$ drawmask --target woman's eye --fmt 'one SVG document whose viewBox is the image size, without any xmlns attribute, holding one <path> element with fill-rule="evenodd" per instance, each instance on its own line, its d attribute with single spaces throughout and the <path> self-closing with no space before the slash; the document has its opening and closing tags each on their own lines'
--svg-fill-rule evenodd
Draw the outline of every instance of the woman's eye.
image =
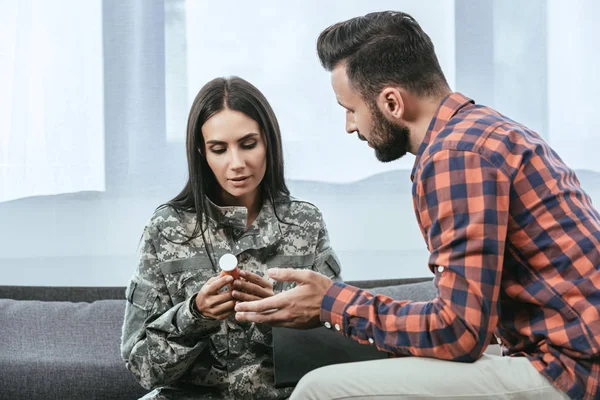
<svg viewBox="0 0 600 400">
<path fill-rule="evenodd" d="M 225 152 L 225 149 L 223 148 L 211 148 L 211 151 L 216 154 L 221 154 Z"/>
<path fill-rule="evenodd" d="M 242 148 L 247 149 L 251 149 L 255 147 L 256 147 L 257 143 L 256 141 L 252 141 L 254 142 L 245 143 L 241 146 Z"/>
</svg>

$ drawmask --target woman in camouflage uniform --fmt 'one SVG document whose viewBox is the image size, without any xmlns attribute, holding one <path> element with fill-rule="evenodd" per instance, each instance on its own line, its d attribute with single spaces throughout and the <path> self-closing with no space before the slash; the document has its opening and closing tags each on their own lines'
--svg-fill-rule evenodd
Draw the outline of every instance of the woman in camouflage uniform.
<svg viewBox="0 0 600 400">
<path fill-rule="evenodd" d="M 287 399 L 292 390 L 274 388 L 271 328 L 263 325 L 236 322 L 234 312 L 235 302 L 259 299 L 288 288 L 264 278 L 269 267 L 309 268 L 339 280 L 340 266 L 332 249 L 321 213 L 313 204 L 292 199 L 285 184 L 280 131 L 273 109 L 259 90 L 242 79 L 234 77 L 227 79 L 218 78 L 206 84 L 197 95 L 190 112 L 187 131 L 187 149 L 189 180 L 180 194 L 156 210 L 144 229 L 141 247 L 141 261 L 126 291 L 127 301 L 121 349 L 126 365 L 143 387 L 154 390 L 143 398 L 162 399 Z M 217 265 L 220 257 L 229 252 L 237 257 L 241 278 L 233 282 L 230 276 L 219 277 Z M 234 290 L 223 290 L 227 285 Z"/>
</svg>

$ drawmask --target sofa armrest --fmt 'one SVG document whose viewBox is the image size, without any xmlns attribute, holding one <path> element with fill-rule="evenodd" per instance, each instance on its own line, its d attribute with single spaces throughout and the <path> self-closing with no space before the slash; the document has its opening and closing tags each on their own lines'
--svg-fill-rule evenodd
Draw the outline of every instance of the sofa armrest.
<svg viewBox="0 0 600 400">
<path fill-rule="evenodd" d="M 308 330 L 301 330 L 285 328 L 273 328 L 273 344 L 275 387 L 282 387 L 295 386 L 300 379 L 307 373 L 313 370 L 327 365 L 343 363 L 364 361 L 387 358 L 389 353 L 382 352 L 373 346 L 360 344 L 333 331 L 322 327 Z"/>
</svg>

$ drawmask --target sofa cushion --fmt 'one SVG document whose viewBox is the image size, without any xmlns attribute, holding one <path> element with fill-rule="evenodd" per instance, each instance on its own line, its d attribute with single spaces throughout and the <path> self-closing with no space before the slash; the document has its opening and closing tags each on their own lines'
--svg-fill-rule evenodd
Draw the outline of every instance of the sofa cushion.
<svg viewBox="0 0 600 400">
<path fill-rule="evenodd" d="M 2 342 L 0 349 L 0 378 L 1 398 L 46 399 L 134 399 L 143 396 L 146 391 L 136 382 L 120 357 L 120 327 L 123 321 L 125 300 L 102 300 L 89 303 L 54 302 L 0 299 L 0 335 Z"/>
</svg>

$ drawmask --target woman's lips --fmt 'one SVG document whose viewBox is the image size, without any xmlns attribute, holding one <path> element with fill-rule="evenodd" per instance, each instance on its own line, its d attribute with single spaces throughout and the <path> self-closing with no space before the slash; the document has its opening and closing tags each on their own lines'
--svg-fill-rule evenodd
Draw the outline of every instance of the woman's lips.
<svg viewBox="0 0 600 400">
<path fill-rule="evenodd" d="M 236 187 L 240 187 L 245 185 L 249 179 L 251 177 L 249 176 L 246 176 L 242 177 L 238 177 L 229 179 L 232 185 Z"/>
</svg>

